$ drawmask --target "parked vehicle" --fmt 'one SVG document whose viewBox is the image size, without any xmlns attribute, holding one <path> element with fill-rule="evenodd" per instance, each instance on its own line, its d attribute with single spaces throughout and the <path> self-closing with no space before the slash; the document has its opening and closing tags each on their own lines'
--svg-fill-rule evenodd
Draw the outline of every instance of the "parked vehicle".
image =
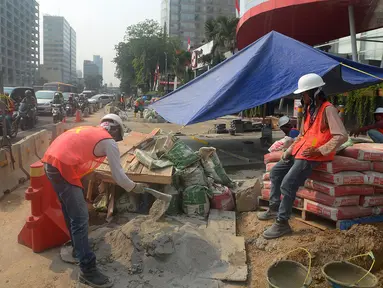
<svg viewBox="0 0 383 288">
<path fill-rule="evenodd" d="M 35 107 L 30 105 L 23 100 L 20 104 L 18 110 L 18 114 L 20 129 L 23 130 L 28 130 L 34 128 L 36 124 L 37 114 L 36 108 Z"/>
<path fill-rule="evenodd" d="M 108 104 L 113 101 L 114 101 L 114 97 L 113 95 L 105 94 L 99 94 L 94 96 L 89 99 L 88 98 L 89 103 L 97 105 L 100 103 L 104 106 L 107 104 Z"/>
</svg>

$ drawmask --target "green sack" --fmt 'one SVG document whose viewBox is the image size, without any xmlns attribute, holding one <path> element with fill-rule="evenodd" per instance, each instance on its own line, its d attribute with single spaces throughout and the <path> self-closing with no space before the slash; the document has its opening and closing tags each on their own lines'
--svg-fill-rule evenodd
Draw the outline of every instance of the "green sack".
<svg viewBox="0 0 383 288">
<path fill-rule="evenodd" d="M 182 141 L 178 140 L 174 145 L 171 150 L 164 154 L 164 156 L 172 162 L 176 168 L 182 170 L 187 167 L 191 165 L 199 160 L 199 156 L 188 146 Z"/>
<path fill-rule="evenodd" d="M 205 186 L 196 185 L 194 186 L 190 186 L 185 189 L 182 194 L 183 197 L 182 202 L 182 207 L 185 214 L 190 215 L 198 215 L 206 217 L 208 215 L 210 207 L 210 203 L 209 198 L 213 197 L 213 192 L 209 188 Z"/>
</svg>

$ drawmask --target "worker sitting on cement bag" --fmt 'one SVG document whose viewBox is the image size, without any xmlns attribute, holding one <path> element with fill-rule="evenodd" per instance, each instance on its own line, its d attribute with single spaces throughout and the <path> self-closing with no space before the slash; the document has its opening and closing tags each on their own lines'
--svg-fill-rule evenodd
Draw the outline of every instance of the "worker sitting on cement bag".
<svg viewBox="0 0 383 288">
<path fill-rule="evenodd" d="M 291 122 L 290 118 L 287 116 L 283 116 L 279 119 L 278 123 L 279 127 L 285 134 L 285 136 L 288 136 L 294 139 L 299 135 L 299 130 L 295 128 L 294 127 Z"/>
<path fill-rule="evenodd" d="M 302 101 L 304 105 L 304 119 L 299 135 L 294 142 L 284 153 L 281 160 L 274 166 L 270 173 L 271 185 L 269 208 L 266 212 L 258 213 L 258 219 L 263 220 L 276 219 L 276 222 L 268 229 L 263 234 L 264 238 L 269 239 L 277 238 L 292 232 L 291 228 L 288 222 L 292 212 L 293 203 L 295 199 L 298 188 L 302 186 L 313 170 L 321 162 L 334 160 L 336 149 L 348 139 L 347 133 L 335 107 L 327 100 L 322 88 L 325 84 L 320 76 L 316 74 L 307 74 L 299 79 L 298 88 L 294 93 L 302 95 Z M 284 196 L 281 202 L 281 192 Z"/>
<path fill-rule="evenodd" d="M 295 128 L 294 127 L 291 123 L 290 118 L 287 116 L 283 116 L 279 119 L 278 124 L 279 128 L 285 133 L 285 137 L 281 139 L 274 142 L 267 151 L 272 152 L 281 151 L 289 148 L 294 141 L 294 140 L 299 134 L 299 130 Z"/>
<path fill-rule="evenodd" d="M 136 193 L 143 193 L 146 186 L 143 184 L 135 183 L 127 177 L 120 163 L 120 154 L 116 141 L 122 141 L 124 133 L 123 123 L 120 117 L 114 114 L 109 114 L 102 118 L 100 127 L 95 127 L 87 126 L 74 128 L 62 134 L 54 140 L 46 152 L 42 160 L 45 165 L 46 174 L 54 189 L 62 205 L 62 209 L 74 248 L 74 257 L 79 259 L 80 267 L 81 271 L 79 277 L 80 281 L 94 287 L 112 287 L 113 281 L 99 271 L 96 266 L 96 257 L 89 246 L 88 237 L 88 210 L 86 202 L 83 195 L 83 187 L 81 182 L 81 178 L 90 173 L 100 165 L 101 165 L 107 156 L 108 162 L 115 182 L 124 189 Z"/>
<path fill-rule="evenodd" d="M 383 108 L 380 107 L 375 110 L 374 114 L 375 122 L 374 124 L 355 129 L 350 132 L 350 136 L 353 136 L 358 137 L 360 133 L 365 132 L 367 132 L 368 136 L 376 143 L 383 143 Z"/>
</svg>

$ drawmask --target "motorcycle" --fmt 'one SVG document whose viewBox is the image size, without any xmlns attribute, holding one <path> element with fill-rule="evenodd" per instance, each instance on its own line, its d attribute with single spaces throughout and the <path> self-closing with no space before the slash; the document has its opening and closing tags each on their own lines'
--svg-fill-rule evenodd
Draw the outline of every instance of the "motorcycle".
<svg viewBox="0 0 383 288">
<path fill-rule="evenodd" d="M 79 109 L 83 112 L 84 112 L 87 107 L 88 109 L 89 104 L 87 100 L 88 99 L 79 99 L 78 104 Z"/>
<path fill-rule="evenodd" d="M 37 113 L 36 108 L 22 101 L 19 106 L 18 113 L 18 117 L 21 130 L 26 130 L 34 128 L 36 124 L 37 118 Z"/>
<path fill-rule="evenodd" d="M 69 103 L 66 103 L 65 107 L 65 111 L 67 116 L 71 117 L 75 115 L 75 111 L 76 111 L 74 103 L 73 105 L 68 102 Z"/>
<path fill-rule="evenodd" d="M 7 128 L 7 133 L 9 137 L 13 139 L 14 138 L 17 136 L 19 127 L 19 115 L 18 111 L 14 111 L 12 115 L 12 117 L 10 131 Z M 3 116 L 4 115 L 0 114 L 0 133 L 1 137 L 3 133 Z"/>
<path fill-rule="evenodd" d="M 52 104 L 52 108 L 53 122 L 55 124 L 62 121 L 63 120 L 65 116 L 62 110 L 61 104 Z"/>
</svg>

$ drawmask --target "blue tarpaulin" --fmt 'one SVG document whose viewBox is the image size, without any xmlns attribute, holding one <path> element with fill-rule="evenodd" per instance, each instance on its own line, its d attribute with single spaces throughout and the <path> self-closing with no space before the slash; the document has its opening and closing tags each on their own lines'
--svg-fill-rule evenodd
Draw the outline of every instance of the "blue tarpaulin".
<svg viewBox="0 0 383 288">
<path fill-rule="evenodd" d="M 169 122 L 181 125 L 188 125 L 213 119 L 230 114 L 237 113 L 292 94 L 297 88 L 297 84 L 300 77 L 308 73 L 316 73 L 322 76 L 326 84 L 324 91 L 328 94 L 340 93 L 382 82 L 375 77 L 383 78 L 383 69 L 358 63 L 326 53 L 279 33 L 274 31 L 266 35 L 228 59 L 207 72 L 151 105 L 153 109 Z M 377 77 L 366 75 L 357 70 L 361 70 Z M 356 69 L 355 70 L 340 64 L 343 63 Z"/>
</svg>

